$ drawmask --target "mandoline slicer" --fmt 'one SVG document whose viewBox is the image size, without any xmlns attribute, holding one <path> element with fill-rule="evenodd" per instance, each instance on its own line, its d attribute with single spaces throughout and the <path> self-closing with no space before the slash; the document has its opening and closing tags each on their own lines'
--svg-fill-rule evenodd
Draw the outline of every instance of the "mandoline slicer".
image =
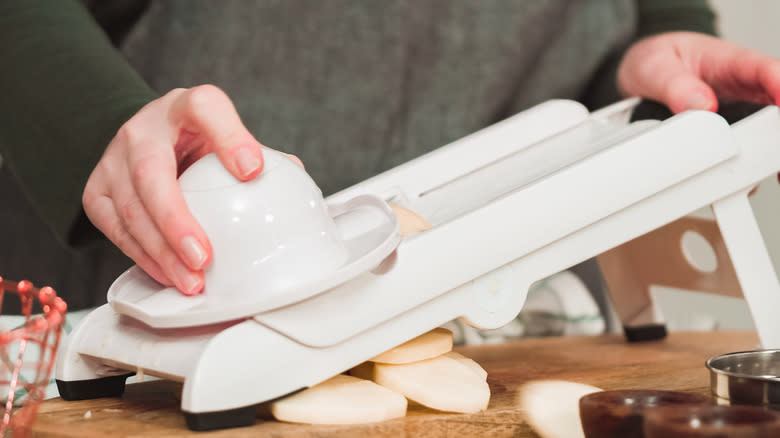
<svg viewBox="0 0 780 438">
<path fill-rule="evenodd" d="M 181 408 L 191 429 L 201 430 L 254 424 L 256 405 L 310 387 L 457 317 L 478 328 L 499 328 L 520 313 L 529 285 L 711 204 L 764 347 L 780 347 L 780 323 L 774 315 L 780 306 L 780 287 L 747 199 L 748 192 L 765 178 L 780 171 L 780 109 L 770 105 L 732 125 L 713 112 L 688 112 L 663 120 L 629 121 L 638 99 L 630 99 L 592 113 L 576 102 L 560 100 L 546 102 L 326 198 L 329 208 L 344 214 L 344 206 L 358 199 L 374 206 L 374 216 L 346 213 L 337 225 L 342 238 L 370 242 L 373 258 L 362 256 L 349 272 L 334 276 L 325 271 L 292 287 L 296 292 L 287 299 L 283 291 L 267 300 L 255 284 L 237 285 L 254 298 L 235 307 L 207 297 L 215 292 L 207 276 L 205 298 L 191 298 L 155 289 L 158 285 L 134 268 L 122 275 L 109 292 L 109 303 L 91 312 L 73 332 L 57 357 L 56 378 L 63 399 L 77 399 L 122 395 L 126 378 L 135 371 L 183 382 Z M 431 229 L 398 242 L 398 225 L 377 200 L 389 201 L 411 209 L 433 224 Z M 215 245 L 215 264 L 222 254 Z M 222 264 L 219 269 L 226 273 L 232 267 Z"/>
</svg>

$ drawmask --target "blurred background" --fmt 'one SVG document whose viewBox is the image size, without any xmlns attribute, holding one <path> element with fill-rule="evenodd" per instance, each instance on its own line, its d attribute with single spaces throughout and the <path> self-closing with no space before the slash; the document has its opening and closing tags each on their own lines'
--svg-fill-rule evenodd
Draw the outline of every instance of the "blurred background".
<svg viewBox="0 0 780 438">
<path fill-rule="evenodd" d="M 744 328 L 752 328 L 753 324 L 745 300 L 658 287 L 652 290 L 656 303 L 659 305 L 670 330 L 698 330 Z M 780 17 L 780 0 L 751 0 L 745 1 L 723 0 L 709 0 L 718 15 L 719 29 L 723 38 L 776 57 L 780 57 L 780 28 L 776 25 Z M 780 273 L 780 188 L 777 178 L 773 177 L 763 182 L 758 191 L 751 199 L 756 216 L 769 249 L 776 271 Z M 699 216 L 711 217 L 710 211 L 700 211 Z"/>
<path fill-rule="evenodd" d="M 780 3 L 776 0 L 749 0 L 745 1 L 723 0 L 710 0 L 710 3 L 719 15 L 720 30 L 724 38 L 780 58 L 780 28 L 776 25 L 780 16 Z"/>
<path fill-rule="evenodd" d="M 752 328 L 752 322 L 746 303 L 741 299 L 725 297 L 657 287 L 652 292 L 671 330 L 701 330 L 743 328 Z M 780 28 L 776 25 L 780 16 L 780 0 L 709 0 L 717 14 L 719 29 L 724 38 L 773 56 L 780 58 Z M 780 273 L 780 186 L 774 177 L 765 181 L 751 200 L 754 210 L 768 246 L 776 271 Z M 703 216 L 711 217 L 711 213 L 706 209 L 697 213 Z M 613 314 L 613 323 L 609 325 L 616 330 L 620 330 L 620 325 L 615 323 Z"/>
</svg>

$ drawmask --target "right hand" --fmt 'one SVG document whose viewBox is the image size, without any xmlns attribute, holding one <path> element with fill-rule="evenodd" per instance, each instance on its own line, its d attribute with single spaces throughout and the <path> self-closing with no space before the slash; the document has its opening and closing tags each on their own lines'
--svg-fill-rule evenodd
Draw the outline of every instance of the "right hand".
<svg viewBox="0 0 780 438">
<path fill-rule="evenodd" d="M 240 181 L 251 180 L 261 172 L 263 165 L 262 146 L 243 125 L 229 97 L 217 87 L 208 84 L 187 89 L 175 89 L 146 105 L 120 128 L 90 176 L 85 188 L 82 200 L 85 212 L 94 225 L 142 269 L 161 284 L 176 288 L 186 295 L 199 294 L 204 286 L 203 268 L 210 262 L 212 250 L 207 236 L 188 209 L 176 178 L 190 165 L 206 154 L 215 152 L 226 169 Z"/>
</svg>

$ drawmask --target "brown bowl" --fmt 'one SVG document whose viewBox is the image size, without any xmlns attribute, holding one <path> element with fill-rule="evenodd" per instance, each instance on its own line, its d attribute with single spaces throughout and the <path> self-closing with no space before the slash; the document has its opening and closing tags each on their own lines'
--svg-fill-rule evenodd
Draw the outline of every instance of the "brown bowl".
<svg viewBox="0 0 780 438">
<path fill-rule="evenodd" d="M 662 406 L 670 406 L 677 407 L 691 405 L 704 405 L 711 404 L 711 400 L 707 397 L 700 394 L 671 391 L 649 390 L 613 390 L 593 393 L 581 398 L 579 402 L 581 423 L 586 438 L 622 438 L 643 437 L 643 417 L 646 408 Z"/>
<path fill-rule="evenodd" d="M 672 407 L 668 406 L 649 409 L 645 412 L 645 419 L 643 429 L 645 438 L 665 438 L 669 437 L 684 438 L 771 438 L 780 437 L 780 414 L 763 408 L 751 406 L 701 406 Z"/>
</svg>

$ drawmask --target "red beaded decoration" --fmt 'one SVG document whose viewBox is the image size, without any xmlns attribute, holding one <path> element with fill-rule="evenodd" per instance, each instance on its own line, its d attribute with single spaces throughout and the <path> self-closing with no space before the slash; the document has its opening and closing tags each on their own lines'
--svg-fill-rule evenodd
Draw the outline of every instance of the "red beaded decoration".
<svg viewBox="0 0 780 438">
<path fill-rule="evenodd" d="M 6 291 L 18 294 L 25 323 L 10 330 L 3 328 L 0 332 L 0 384 L 2 388 L 0 394 L 7 394 L 0 430 L 0 436 L 26 437 L 30 435 L 39 405 L 45 395 L 64 323 L 67 306 L 51 287 L 36 288 L 31 282 L 26 280 L 15 282 L 3 279 L 0 275 L 0 307 Z M 43 310 L 42 314 L 33 315 L 32 310 L 36 299 Z M 26 351 L 33 360 L 25 360 Z"/>
</svg>

